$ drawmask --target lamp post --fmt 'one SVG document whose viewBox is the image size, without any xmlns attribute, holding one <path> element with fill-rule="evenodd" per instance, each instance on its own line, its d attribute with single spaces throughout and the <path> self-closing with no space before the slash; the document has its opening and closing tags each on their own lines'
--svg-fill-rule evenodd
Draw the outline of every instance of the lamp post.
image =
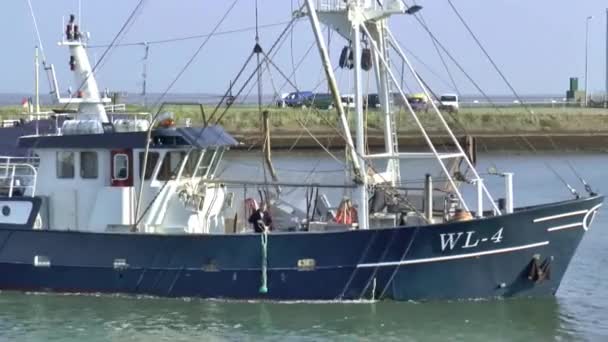
<svg viewBox="0 0 608 342">
<path fill-rule="evenodd" d="M 606 61 L 606 77 L 605 82 L 606 82 L 605 86 L 604 107 L 608 109 L 608 7 L 606 10 Z"/>
<path fill-rule="evenodd" d="M 588 105 L 589 92 L 588 91 L 588 58 L 589 36 L 589 24 L 590 22 L 593 18 L 593 16 L 588 16 L 586 19 L 586 23 L 585 44 L 585 93 L 584 106 L 587 107 Z"/>
</svg>

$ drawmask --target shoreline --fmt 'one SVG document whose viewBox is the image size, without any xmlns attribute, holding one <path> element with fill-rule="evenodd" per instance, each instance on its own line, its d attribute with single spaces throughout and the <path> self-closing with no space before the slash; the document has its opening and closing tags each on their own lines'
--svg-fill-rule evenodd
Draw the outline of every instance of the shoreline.
<svg viewBox="0 0 608 342">
<path fill-rule="evenodd" d="M 608 109 L 596 108 L 542 106 L 534 107 L 530 113 L 519 107 L 512 106 L 496 108 L 481 107 L 473 108 L 462 108 L 458 114 L 443 114 L 457 137 L 471 136 L 476 138 L 478 151 L 563 151 L 608 152 Z M 269 111 L 270 132 L 272 148 L 276 150 L 303 150 L 320 149 L 320 144 L 331 149 L 343 149 L 346 145 L 337 130 L 336 117 L 333 111 L 304 108 L 278 108 L 270 106 L 264 109 Z M 229 110 L 220 124 L 242 144 L 237 149 L 259 149 L 262 141 L 261 119 L 257 106 L 238 105 Z M 427 145 L 419 130 L 411 121 L 409 115 L 401 109 L 396 115 L 396 122 L 399 132 L 398 138 L 401 151 L 426 150 Z M 211 117 L 216 107 L 205 105 L 170 105 L 164 109 L 173 114 L 178 125 L 189 121 L 192 126 L 201 126 Z M 365 113 L 367 127 L 366 131 L 369 148 L 381 150 L 384 146 L 384 138 L 382 134 L 383 120 L 382 114 L 375 109 Z M 438 146 L 448 144 L 450 140 L 436 116 L 420 112 L 418 116 L 434 141 Z M 23 118 L 22 108 L 15 106 L 0 106 L 0 118 L 5 119 Z M 127 105 L 127 113 L 140 113 L 145 111 L 144 107 Z M 49 110 L 53 107 L 43 107 L 43 110 Z M 301 126 L 306 125 L 306 130 Z"/>
<path fill-rule="evenodd" d="M 519 133 L 507 132 L 467 132 L 476 139 L 478 152 L 523 152 L 527 151 L 532 152 L 536 151 L 549 152 L 553 151 L 566 152 L 608 152 L 608 130 L 599 132 L 561 132 L 557 133 L 539 132 L 523 132 Z M 310 131 L 315 136 L 316 140 L 310 137 L 306 131 L 284 131 L 271 133 L 271 144 L 273 150 L 311 150 L 320 148 L 319 142 L 329 149 L 343 149 L 346 145 L 342 137 L 335 132 L 319 131 Z M 259 150 L 263 141 L 261 132 L 227 131 L 243 144 L 235 148 L 241 150 Z M 399 146 L 402 151 L 413 151 L 428 148 L 424 139 L 420 133 L 407 132 L 399 135 Z M 384 139 L 381 134 L 368 134 L 368 147 L 372 149 L 384 149 Z M 438 145 L 449 145 L 450 140 L 447 135 L 429 133 L 431 139 Z M 461 141 L 467 136 L 460 134 L 456 135 Z"/>
</svg>

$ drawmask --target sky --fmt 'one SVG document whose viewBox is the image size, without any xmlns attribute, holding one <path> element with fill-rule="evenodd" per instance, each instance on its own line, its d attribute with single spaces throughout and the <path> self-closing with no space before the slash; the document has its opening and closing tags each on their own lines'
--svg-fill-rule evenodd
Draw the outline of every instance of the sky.
<svg viewBox="0 0 608 342">
<path fill-rule="evenodd" d="M 586 17 L 595 16 L 589 23 L 589 90 L 596 92 L 605 90 L 606 10 L 608 3 L 604 0 L 565 1 L 561 0 L 452 0 L 484 46 L 518 92 L 525 95 L 542 94 L 563 94 L 568 89 L 568 77 L 576 76 L 584 86 Z M 120 41 L 124 43 L 161 40 L 209 33 L 228 9 L 233 0 L 145 0 L 145 5 Z M 255 32 L 249 31 L 212 37 L 187 71 L 169 91 L 173 93 L 223 93 L 253 49 Z M 0 93 L 30 93 L 33 88 L 33 53 L 37 43 L 33 23 L 26 0 L 3 0 L 0 15 L 0 38 L 4 46 L 0 61 Z M 509 89 L 494 70 L 450 8 L 447 0 L 417 0 L 423 9 L 420 13 L 433 33 L 485 92 L 494 95 L 510 94 Z M 413 17 L 404 15 L 391 18 L 392 30 L 406 49 L 414 53 L 418 59 L 412 59 L 419 73 L 437 93 L 454 92 L 446 71 L 428 35 Z M 56 66 L 61 90 L 66 90 L 72 81 L 68 68 L 68 51 L 57 44 L 63 32 L 62 21 L 71 13 L 78 13 L 78 0 L 31 0 L 37 19 L 47 62 Z M 82 0 L 82 30 L 90 32 L 90 45 L 109 43 L 114 38 L 139 0 L 102 1 L 96 0 Z M 100 87 L 137 93 L 141 88 L 143 45 L 113 48 L 107 55 L 97 75 Z M 150 46 L 148 92 L 164 92 L 204 40 L 198 39 Z M 314 41 L 308 20 L 300 20 L 273 60 L 284 73 L 291 74 L 294 66 Z M 286 22 L 301 0 L 258 0 L 260 25 Z M 323 82 L 318 51 L 312 50 L 295 74 L 295 82 L 300 89 L 318 89 Z M 218 31 L 227 31 L 255 26 L 255 8 L 253 0 L 239 0 Z M 276 70 L 264 74 L 264 93 L 291 91 Z M 452 62 L 447 64 L 462 94 L 477 94 L 477 90 Z M 260 29 L 260 40 L 263 48 L 268 49 L 282 30 L 281 26 Z M 346 42 L 337 35 L 331 37 L 331 54 L 334 64 Z M 352 73 L 340 70 L 337 77 L 343 90 L 352 88 Z M 92 48 L 88 50 L 94 63 L 104 54 L 104 48 Z M 370 77 L 364 76 L 364 88 L 370 87 Z M 42 92 L 47 92 L 46 80 L 42 78 Z"/>
</svg>

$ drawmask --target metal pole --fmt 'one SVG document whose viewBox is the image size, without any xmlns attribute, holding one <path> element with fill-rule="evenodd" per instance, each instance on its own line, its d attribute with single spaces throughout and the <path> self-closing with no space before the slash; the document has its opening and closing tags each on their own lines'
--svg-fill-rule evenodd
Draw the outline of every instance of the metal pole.
<svg viewBox="0 0 608 342">
<path fill-rule="evenodd" d="M 479 178 L 474 181 L 476 181 L 477 189 L 477 211 L 476 216 L 479 218 L 483 218 L 483 198 L 484 180 L 481 178 Z"/>
<path fill-rule="evenodd" d="M 586 18 L 586 23 L 585 44 L 585 95 L 584 106 L 587 107 L 588 105 L 589 92 L 588 89 L 588 58 L 589 36 L 589 23 L 592 18 L 594 17 L 590 16 Z"/>
<path fill-rule="evenodd" d="M 358 173 L 361 178 L 365 178 L 365 169 L 360 165 L 358 157 L 354 147 L 353 140 L 340 96 L 334 72 L 329 57 L 321 30 L 315 7 L 312 0 L 306 0 L 308 15 L 317 44 L 321 58 L 324 70 L 326 74 L 333 98 L 335 107 L 338 112 L 341 126 L 345 136 L 345 141 L 349 148 L 353 165 L 353 169 Z"/>
<path fill-rule="evenodd" d="M 507 214 L 513 213 L 514 209 L 513 188 L 513 173 L 504 173 L 503 175 L 505 179 L 505 199 L 506 205 L 505 210 Z"/>
<path fill-rule="evenodd" d="M 425 196 L 425 203 L 424 208 L 425 216 L 429 223 L 433 223 L 433 185 L 432 178 L 430 174 L 426 174 L 425 179 L 425 190 L 424 188 Z"/>
<path fill-rule="evenodd" d="M 365 169 L 365 162 L 363 158 L 365 154 L 364 128 L 363 127 L 364 117 L 362 91 L 362 80 L 361 57 L 362 50 L 361 47 L 361 31 L 360 24 L 357 20 L 352 27 L 352 34 L 354 73 L 355 97 L 356 119 L 356 149 L 360 164 L 364 172 L 357 190 L 359 199 L 358 216 L 359 229 L 368 229 L 368 207 L 367 184 L 367 177 Z"/>
<path fill-rule="evenodd" d="M 450 174 L 445 166 L 427 132 L 422 123 L 409 103 L 405 95 L 396 78 L 390 69 L 386 69 L 393 82 L 398 89 L 402 99 L 424 137 L 428 145 L 435 156 L 446 175 Z M 456 147 L 462 156 L 475 177 L 475 179 L 482 179 L 472 162 L 467 158 L 465 153 L 454 133 L 437 107 L 434 101 L 430 101 L 431 106 Z M 401 48 L 397 43 L 393 35 L 389 29 L 385 31 L 390 39 L 390 43 L 394 48 L 397 53 L 405 63 L 414 77 L 420 87 L 428 98 L 432 98 L 430 93 L 420 78 L 418 74 Z M 501 214 L 488 189 L 482 185 L 483 190 L 496 213 Z M 468 212 L 469 209 L 465 203 L 461 193 L 457 190 L 456 193 Z M 448 176 L 448 180 L 454 189 L 458 188 L 451 177 Z M 386 68 L 388 64 L 383 59 Z"/>
<path fill-rule="evenodd" d="M 606 76 L 605 95 L 604 99 L 605 99 L 604 103 L 604 107 L 607 108 L 608 106 L 608 7 L 606 10 Z"/>
</svg>

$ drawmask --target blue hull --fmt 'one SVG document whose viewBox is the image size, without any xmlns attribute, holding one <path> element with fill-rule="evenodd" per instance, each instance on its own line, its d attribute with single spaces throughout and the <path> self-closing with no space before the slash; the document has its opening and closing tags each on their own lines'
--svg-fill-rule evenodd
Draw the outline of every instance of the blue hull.
<svg viewBox="0 0 608 342">
<path fill-rule="evenodd" d="M 433 300 L 525 296 L 551 296 L 556 292 L 577 247 L 602 202 L 602 196 L 522 209 L 513 214 L 478 220 L 417 227 L 338 232 L 306 233 L 271 233 L 268 239 L 268 293 L 259 293 L 262 271 L 260 235 L 251 234 L 231 235 L 173 235 L 107 234 L 66 231 L 34 230 L 28 228 L 0 227 L 0 290 L 121 293 L 177 297 L 290 300 L 355 300 L 362 299 Z M 544 272 L 551 275 L 537 279 L 532 269 L 535 261 L 545 264 Z M 36 255 L 49 261 L 48 265 L 34 265 Z M 303 260 L 314 260 L 314 266 L 297 266 Z M 125 264 L 114 265 L 121 258 Z"/>
</svg>

